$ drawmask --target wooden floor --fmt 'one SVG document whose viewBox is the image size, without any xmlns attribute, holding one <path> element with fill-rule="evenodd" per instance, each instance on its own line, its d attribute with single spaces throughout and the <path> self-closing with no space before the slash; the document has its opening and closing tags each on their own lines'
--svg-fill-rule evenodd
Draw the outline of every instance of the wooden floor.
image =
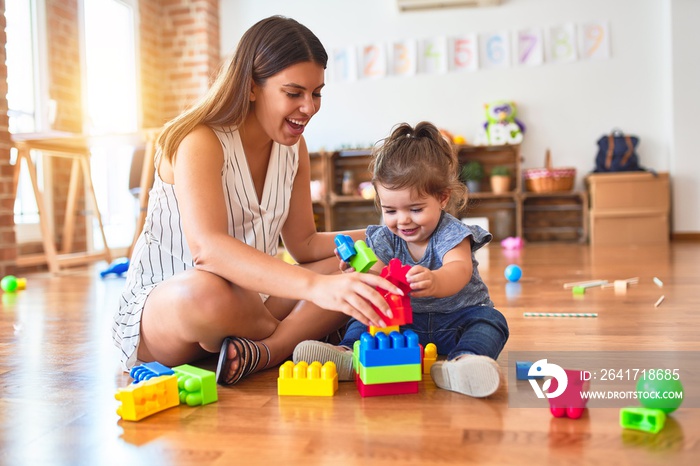
<svg viewBox="0 0 700 466">
<path fill-rule="evenodd" d="M 419 394 L 361 399 L 352 383 L 342 383 L 335 397 L 324 399 L 308 397 L 277 397 L 275 369 L 253 376 L 233 388 L 219 388 L 219 402 L 199 408 L 175 407 L 139 422 L 121 421 L 116 414 L 115 391 L 131 382 L 119 369 L 116 350 L 111 344 L 110 323 L 124 279 L 98 277 L 103 264 L 56 278 L 43 274 L 28 275 L 27 289 L 15 295 L 3 294 L 0 320 L 0 464 L 15 465 L 265 464 L 344 465 L 571 464 L 692 465 L 700 464 L 700 413 L 697 406 L 683 406 L 669 417 L 665 429 L 656 435 L 620 429 L 617 408 L 589 408 L 582 419 L 553 418 L 547 408 L 509 408 L 508 393 L 515 386 L 507 377 L 498 392 L 488 399 L 475 399 L 436 388 L 429 378 L 422 381 Z M 481 258 L 481 270 L 495 302 L 509 321 L 511 336 L 499 360 L 505 375 L 513 371 L 514 360 L 508 358 L 510 352 L 567 350 L 586 352 L 621 350 L 700 351 L 700 243 L 676 243 L 667 248 L 621 248 L 592 251 L 588 246 L 564 244 L 534 244 L 517 253 L 507 253 L 494 243 Z M 640 277 L 624 296 L 607 289 L 590 290 L 577 300 L 562 284 L 591 279 L 619 279 Z M 598 318 L 576 319 L 522 317 L 525 312 L 598 312 Z M 507 285 L 503 275 L 505 265 L 518 262 L 525 273 L 520 283 Z M 663 280 L 663 289 L 652 282 L 653 276 Z M 654 305 L 662 294 L 666 298 L 657 309 Z M 686 384 L 686 394 L 699 389 Z"/>
</svg>

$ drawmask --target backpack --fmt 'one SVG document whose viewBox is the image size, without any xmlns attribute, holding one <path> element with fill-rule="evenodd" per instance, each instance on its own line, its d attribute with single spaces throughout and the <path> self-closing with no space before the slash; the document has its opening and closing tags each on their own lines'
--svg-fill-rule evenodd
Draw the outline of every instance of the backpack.
<svg viewBox="0 0 700 466">
<path fill-rule="evenodd" d="M 639 158 L 635 151 L 639 141 L 638 137 L 623 134 L 621 130 L 614 130 L 610 134 L 601 136 L 597 143 L 599 148 L 595 161 L 594 173 L 633 171 L 647 171 L 639 163 Z"/>
</svg>

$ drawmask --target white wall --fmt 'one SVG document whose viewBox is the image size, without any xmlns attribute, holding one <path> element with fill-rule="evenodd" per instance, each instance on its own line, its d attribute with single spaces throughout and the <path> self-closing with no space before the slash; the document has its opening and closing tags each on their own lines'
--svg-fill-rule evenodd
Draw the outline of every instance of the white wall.
<svg viewBox="0 0 700 466">
<path fill-rule="evenodd" d="M 335 83 L 328 72 L 322 107 L 304 134 L 311 150 L 337 148 L 343 145 L 367 145 L 383 137 L 399 122 L 433 121 L 438 126 L 473 139 L 477 128 L 484 120 L 483 103 L 499 99 L 514 100 L 527 130 L 522 147 L 525 168 L 543 166 L 546 147 L 551 149 L 555 166 L 575 166 L 578 170 L 578 187 L 582 187 L 582 178 L 593 168 L 597 138 L 616 127 L 640 137 L 638 152 L 644 165 L 659 171 L 671 171 L 675 184 L 677 168 L 684 172 L 673 198 L 687 198 L 686 190 L 695 193 L 688 202 L 675 205 L 675 231 L 700 231 L 700 219 L 697 214 L 700 164 L 691 152 L 692 122 L 697 122 L 698 95 L 697 46 L 700 33 L 693 29 L 699 2 L 688 0 L 505 0 L 497 7 L 447 9 L 399 13 L 394 0 L 264 0 L 221 0 L 221 20 L 222 54 L 231 54 L 244 30 L 262 18 L 278 13 L 297 19 L 317 34 L 330 53 L 336 47 L 405 39 L 421 39 L 444 35 L 448 36 L 534 27 L 546 28 L 569 22 L 580 23 L 591 20 L 609 20 L 611 39 L 611 59 L 544 65 L 538 67 L 412 76 Z M 686 110 L 683 102 L 690 91 L 694 104 Z"/>
</svg>

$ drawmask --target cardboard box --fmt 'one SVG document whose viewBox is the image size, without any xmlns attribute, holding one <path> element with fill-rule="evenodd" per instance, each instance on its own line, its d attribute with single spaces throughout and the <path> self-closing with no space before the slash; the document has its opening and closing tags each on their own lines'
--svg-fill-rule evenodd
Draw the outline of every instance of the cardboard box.
<svg viewBox="0 0 700 466">
<path fill-rule="evenodd" d="M 656 175 L 646 172 L 627 172 L 625 173 L 609 173 L 589 175 L 586 179 L 589 190 L 591 209 L 599 212 L 608 211 L 614 211 L 627 214 L 631 211 L 655 211 L 661 213 L 668 213 L 670 205 L 669 173 L 660 173 Z"/>
<path fill-rule="evenodd" d="M 625 173 L 593 174 L 585 178 L 589 189 L 590 205 L 590 237 L 592 246 L 642 245 L 668 243 L 669 239 L 669 229 L 670 193 L 668 173 L 655 174 L 644 172 L 629 172 Z"/>
<path fill-rule="evenodd" d="M 625 215 L 616 215 L 598 214 L 592 211 L 590 217 L 590 234 L 592 246 L 616 246 L 662 244 L 669 243 L 669 219 L 668 214 L 653 212 Z"/>
</svg>

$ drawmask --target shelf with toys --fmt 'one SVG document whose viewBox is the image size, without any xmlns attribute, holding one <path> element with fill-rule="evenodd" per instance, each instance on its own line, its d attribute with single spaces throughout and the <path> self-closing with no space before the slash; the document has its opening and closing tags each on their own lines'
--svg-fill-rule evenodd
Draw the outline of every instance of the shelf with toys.
<svg viewBox="0 0 700 466">
<path fill-rule="evenodd" d="M 489 145 L 478 146 L 459 144 L 454 146 L 460 165 L 461 179 L 470 186 L 468 207 L 458 213 L 458 217 L 485 217 L 489 219 L 489 228 L 496 241 L 509 237 L 520 237 L 530 241 L 586 241 L 588 234 L 586 220 L 588 209 L 585 193 L 580 191 L 538 192 L 526 191 L 523 180 L 522 159 L 519 144 Z M 374 203 L 374 190 L 369 183 L 371 175 L 368 169 L 371 157 L 371 149 L 356 149 L 311 154 L 312 185 L 317 185 L 316 190 L 323 194 L 314 199 L 314 213 L 319 231 L 338 231 L 364 228 L 368 225 L 381 223 L 381 215 Z M 472 161 L 480 165 L 479 186 L 474 187 L 465 176 L 464 168 Z M 509 178 L 505 190 L 495 193 L 490 181 L 493 175 L 508 173 Z"/>
</svg>

